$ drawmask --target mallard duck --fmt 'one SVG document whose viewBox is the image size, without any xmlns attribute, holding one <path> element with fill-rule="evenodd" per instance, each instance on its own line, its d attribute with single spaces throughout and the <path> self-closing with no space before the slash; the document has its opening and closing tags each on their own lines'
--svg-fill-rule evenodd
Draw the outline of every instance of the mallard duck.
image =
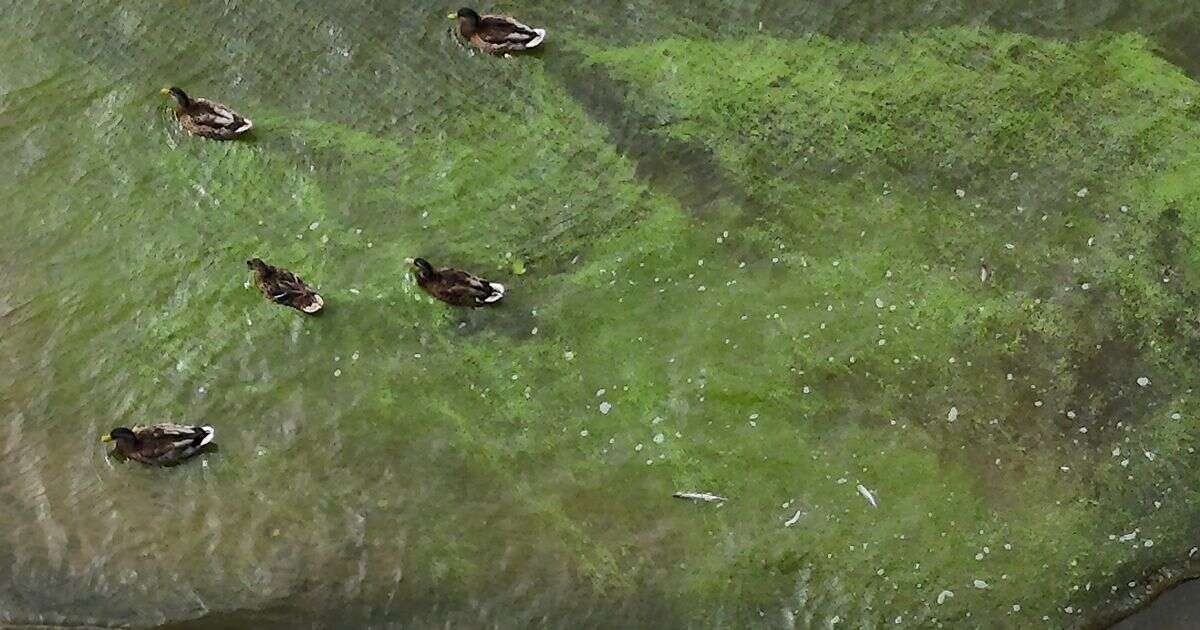
<svg viewBox="0 0 1200 630">
<path fill-rule="evenodd" d="M 171 87 L 162 89 L 162 94 L 171 96 L 175 101 L 175 114 L 182 128 L 191 134 L 217 140 L 229 140 L 242 136 L 253 128 L 252 121 L 238 114 L 222 104 L 202 98 L 190 98 L 181 88 Z"/>
<path fill-rule="evenodd" d="M 500 54 L 524 51 L 537 47 L 544 41 L 546 30 L 527 26 L 508 16 L 502 15 L 481 15 L 469 8 L 461 8 L 455 13 L 448 14 L 448 19 L 458 19 L 458 31 L 463 38 L 484 52 L 492 54 Z"/>
<path fill-rule="evenodd" d="M 309 314 L 315 314 L 323 308 L 324 302 L 320 295 L 309 289 L 303 280 L 288 270 L 270 265 L 258 258 L 253 258 L 247 261 L 247 265 L 254 273 L 254 281 L 265 297 L 273 302 L 291 307 Z"/>
<path fill-rule="evenodd" d="M 149 426 L 129 428 L 125 427 L 117 427 L 100 439 L 104 442 L 116 442 L 116 451 L 124 456 L 148 465 L 169 466 L 179 463 L 193 456 L 213 440 L 216 431 L 210 426 L 192 426 L 169 423 L 162 423 Z"/>
<path fill-rule="evenodd" d="M 437 299 L 455 306 L 479 307 L 498 303 L 505 295 L 505 287 L 501 284 L 485 280 L 461 270 L 449 268 L 435 269 L 425 258 L 407 259 L 414 268 L 418 285 L 425 291 Z"/>
</svg>

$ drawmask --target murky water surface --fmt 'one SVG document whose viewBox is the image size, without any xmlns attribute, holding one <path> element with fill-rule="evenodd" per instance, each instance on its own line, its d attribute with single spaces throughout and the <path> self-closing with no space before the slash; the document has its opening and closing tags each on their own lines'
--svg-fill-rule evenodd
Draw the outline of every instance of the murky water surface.
<svg viewBox="0 0 1200 630">
<path fill-rule="evenodd" d="M 1197 302 L 1200 136 L 1200 12 L 1192 2 L 513 2 L 501 7 L 552 33 L 543 53 L 511 60 L 475 56 L 448 32 L 447 7 L 421 2 L 0 2 L 0 424 L 0 625 L 207 628 L 338 626 L 651 627 L 1057 627 L 1083 625 L 1135 597 L 1145 574 L 1188 557 L 1200 517 L 1195 487 Z M 115 426 L 166 421 L 214 424 L 219 448 L 175 469 L 151 469 L 111 459 L 97 438 Z M 455 312 L 422 296 L 402 263 L 416 254 L 504 281 L 511 295 L 500 309 Z M 228 103 L 257 122 L 252 139 L 223 145 L 181 135 L 158 91 L 169 84 Z M 316 319 L 270 305 L 245 284 L 252 255 L 293 269 L 321 290 L 329 309 Z M 678 490 L 716 492 L 729 502 L 698 505 L 670 498 Z"/>
</svg>

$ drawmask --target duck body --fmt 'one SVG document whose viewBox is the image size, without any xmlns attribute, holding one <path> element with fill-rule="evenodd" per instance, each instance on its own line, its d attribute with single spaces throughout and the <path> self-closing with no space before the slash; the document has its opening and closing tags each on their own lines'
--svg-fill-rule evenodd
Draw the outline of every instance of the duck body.
<svg viewBox="0 0 1200 630">
<path fill-rule="evenodd" d="M 540 46 L 546 37 L 546 30 L 530 27 L 509 16 L 503 15 L 480 15 L 470 8 L 463 8 L 447 17 L 458 20 L 458 32 L 463 38 L 482 51 L 491 54 L 501 54 L 526 51 Z"/>
<path fill-rule="evenodd" d="M 247 265 L 254 273 L 254 282 L 266 298 L 275 303 L 287 306 L 308 314 L 320 312 L 324 305 L 323 298 L 307 286 L 301 278 L 288 270 L 270 265 L 258 258 L 247 260 Z"/>
<path fill-rule="evenodd" d="M 451 268 L 435 268 L 427 261 L 421 258 L 411 260 L 418 285 L 426 292 L 437 299 L 453 306 L 468 307 L 482 307 L 496 304 L 504 298 L 506 289 L 502 284 L 485 280 L 467 272 Z"/>
<path fill-rule="evenodd" d="M 155 466 L 173 466 L 197 454 L 215 438 L 215 430 L 210 426 L 197 426 L 161 423 L 142 427 L 136 426 L 132 428 L 119 427 L 102 437 L 103 442 L 115 442 L 117 453 L 144 464 Z"/>
<path fill-rule="evenodd" d="M 182 128 L 190 134 L 216 140 L 231 140 L 239 137 L 250 131 L 253 127 L 252 121 L 235 112 L 223 104 L 202 98 L 191 98 L 181 89 L 174 87 L 162 90 L 163 94 L 170 95 L 175 101 L 175 115 Z"/>
</svg>

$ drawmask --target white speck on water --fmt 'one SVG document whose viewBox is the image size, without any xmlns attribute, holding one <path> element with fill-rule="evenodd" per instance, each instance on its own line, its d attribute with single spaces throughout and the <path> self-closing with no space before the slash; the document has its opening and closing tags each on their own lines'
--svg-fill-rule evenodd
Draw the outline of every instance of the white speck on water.
<svg viewBox="0 0 1200 630">
<path fill-rule="evenodd" d="M 1154 542 L 1150 539 L 1146 539 L 1143 544 L 1143 546 L 1148 548 L 1153 546 Z"/>
<path fill-rule="evenodd" d="M 966 194 L 966 191 L 962 189 L 956 189 L 955 193 L 959 199 L 965 198 Z"/>
<path fill-rule="evenodd" d="M 359 352 L 357 351 L 356 351 L 352 353 L 351 358 L 351 359 L 357 361 L 360 356 Z"/>
<path fill-rule="evenodd" d="M 598 397 L 603 396 L 606 392 L 607 394 L 607 390 L 602 388 L 596 391 L 595 396 Z"/>
<path fill-rule="evenodd" d="M 1076 192 L 1076 196 L 1079 198 L 1083 198 L 1086 197 L 1089 191 L 1087 187 L 1083 187 Z"/>
<path fill-rule="evenodd" d="M 332 374 L 336 377 L 340 377 L 342 373 L 343 372 L 339 369 L 335 369 L 334 373 Z"/>
<path fill-rule="evenodd" d="M 1070 419 L 1075 419 L 1076 417 L 1076 412 L 1072 410 L 1068 410 L 1065 415 Z"/>
<path fill-rule="evenodd" d="M 697 288 L 698 293 L 699 292 L 703 292 L 706 291 L 706 287 L 703 285 L 702 285 Z"/>
<path fill-rule="evenodd" d="M 1080 288 L 1085 291 L 1089 290 L 1091 287 L 1090 283 L 1082 283 Z"/>
<path fill-rule="evenodd" d="M 956 406 L 952 406 L 949 411 L 947 415 L 947 422 L 954 422 L 958 419 L 959 412 Z"/>
<path fill-rule="evenodd" d="M 756 420 L 760 417 L 758 413 L 751 413 L 749 417 L 750 420 Z"/>
<path fill-rule="evenodd" d="M 1154 461 L 1156 456 L 1153 452 L 1148 451 L 1144 451 L 1144 455 L 1148 461 Z"/>
<path fill-rule="evenodd" d="M 984 581 L 979 579 L 973 580 L 973 586 L 978 589 L 984 589 L 988 588 L 988 584 Z"/>
<path fill-rule="evenodd" d="M 1019 177 L 1019 172 L 1015 171 L 1011 173 L 1010 177 L 1010 181 L 1016 181 Z"/>
<path fill-rule="evenodd" d="M 803 514 L 801 510 L 797 510 L 793 516 L 784 523 L 784 527 L 790 527 L 798 523 L 802 515 Z"/>
<path fill-rule="evenodd" d="M 569 360 L 567 361 L 573 360 L 574 356 L 574 352 L 570 351 L 566 351 L 563 355 L 565 360 Z"/>
<path fill-rule="evenodd" d="M 876 307 L 881 309 L 884 308 L 885 304 L 883 300 L 879 297 L 875 298 L 875 303 Z"/>
<path fill-rule="evenodd" d="M 599 409 L 602 414 L 608 414 L 613 406 L 606 401 L 599 404 Z"/>
<path fill-rule="evenodd" d="M 309 229 L 310 230 L 316 230 L 319 226 L 319 222 L 314 222 L 310 224 Z"/>
<path fill-rule="evenodd" d="M 1009 250 L 1013 250 L 1015 249 L 1015 245 L 1010 243 L 1005 243 L 1005 248 Z"/>
<path fill-rule="evenodd" d="M 936 599 L 937 603 L 940 605 L 944 604 L 947 599 L 954 597 L 954 592 L 947 590 L 942 590 L 938 595 Z"/>
<path fill-rule="evenodd" d="M 1150 379 L 1144 376 L 1137 378 L 1137 384 L 1142 387 L 1148 387 L 1151 383 Z"/>
<path fill-rule="evenodd" d="M 531 335 L 537 335 L 538 333 L 538 329 L 539 328 L 535 327 L 531 329 Z"/>
<path fill-rule="evenodd" d="M 657 433 L 653 438 L 654 443 L 658 444 L 662 444 L 665 439 L 664 433 Z"/>
<path fill-rule="evenodd" d="M 586 437 L 589 435 L 589 431 L 586 429 L 584 429 L 580 431 L 580 436 L 582 437 Z"/>
<path fill-rule="evenodd" d="M 636 452 L 640 452 L 644 447 L 642 443 L 638 443 L 637 445 L 636 443 L 635 450 Z"/>
<path fill-rule="evenodd" d="M 1170 416 L 1172 420 L 1179 420 L 1183 417 L 1180 413 L 1176 412 L 1177 413 L 1172 413 L 1171 416 Z"/>
<path fill-rule="evenodd" d="M 1087 246 L 1091 247 L 1092 246 L 1094 245 L 1096 238 L 1093 236 L 1087 240 Z"/>
<path fill-rule="evenodd" d="M 199 394 L 203 394 L 206 393 L 206 388 L 202 386 L 197 389 L 197 390 Z"/>
</svg>

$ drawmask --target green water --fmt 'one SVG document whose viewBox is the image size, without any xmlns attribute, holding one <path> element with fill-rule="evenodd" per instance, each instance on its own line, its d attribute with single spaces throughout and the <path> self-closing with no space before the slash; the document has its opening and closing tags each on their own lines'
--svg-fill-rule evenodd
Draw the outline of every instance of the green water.
<svg viewBox="0 0 1200 630">
<path fill-rule="evenodd" d="M 501 7 L 551 32 L 544 52 L 509 61 L 473 55 L 448 33 L 447 7 L 413 3 L 124 2 L 0 2 L 0 230 L 0 625 L 198 627 L 1074 627 L 1096 622 L 1138 597 L 1144 576 L 1187 559 L 1200 518 L 1196 460 L 1200 199 L 1200 91 L 1195 38 L 1200 12 L 1189 3 L 857 2 L 738 2 L 514 3 Z M 166 421 L 214 424 L 220 450 L 170 470 L 113 461 L 97 438 L 114 426 Z M 402 260 L 417 255 L 480 272 L 510 288 L 501 309 L 454 311 L 418 291 Z M 252 139 L 232 144 L 181 135 L 157 90 L 168 84 L 225 102 L 256 121 Z M 327 313 L 313 319 L 270 304 L 246 284 L 252 255 L 297 271 L 326 297 Z M 680 489 L 729 496 L 722 506 L 672 500 Z"/>
</svg>

